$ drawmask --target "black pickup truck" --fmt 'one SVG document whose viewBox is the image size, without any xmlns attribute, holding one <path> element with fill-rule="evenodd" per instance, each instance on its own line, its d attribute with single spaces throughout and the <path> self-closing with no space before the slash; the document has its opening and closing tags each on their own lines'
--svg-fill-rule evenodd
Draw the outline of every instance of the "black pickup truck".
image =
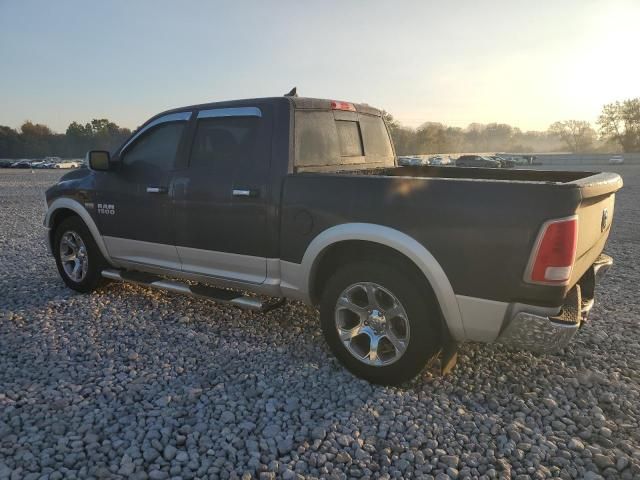
<svg viewBox="0 0 640 480">
<path fill-rule="evenodd" d="M 457 344 L 467 341 L 495 342 L 547 352 L 562 348 L 582 324 L 593 303 L 596 276 L 613 262 L 602 252 L 612 225 L 615 193 L 623 184 L 618 174 L 603 173 L 419 166 L 397 167 L 393 145 L 381 111 L 364 104 L 288 96 L 205 104 L 175 109 L 152 117 L 115 152 L 92 151 L 87 154 L 88 168 L 69 173 L 47 191 L 45 225 L 49 230 L 49 243 L 62 278 L 73 289 L 89 293 L 104 279 L 127 281 L 231 303 L 244 308 L 263 310 L 278 306 L 285 297 L 318 306 L 323 332 L 332 351 L 348 369 L 372 382 L 396 384 L 417 375 L 429 360 L 439 355 L 449 361 Z"/>
</svg>

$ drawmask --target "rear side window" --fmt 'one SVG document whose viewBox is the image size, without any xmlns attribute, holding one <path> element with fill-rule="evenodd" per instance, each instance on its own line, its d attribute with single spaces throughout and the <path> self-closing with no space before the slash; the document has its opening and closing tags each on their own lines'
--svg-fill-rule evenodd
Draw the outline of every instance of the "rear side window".
<svg viewBox="0 0 640 480">
<path fill-rule="evenodd" d="M 239 163 L 251 156 L 255 142 L 259 118 L 253 117 L 219 117 L 199 120 L 192 148 L 190 166 L 195 167 L 213 167 L 222 163 Z"/>
<path fill-rule="evenodd" d="M 354 121 L 336 120 L 335 122 L 338 134 L 341 154 L 341 156 L 346 157 L 362 156 L 364 155 L 360 130 L 358 122 Z"/>
</svg>

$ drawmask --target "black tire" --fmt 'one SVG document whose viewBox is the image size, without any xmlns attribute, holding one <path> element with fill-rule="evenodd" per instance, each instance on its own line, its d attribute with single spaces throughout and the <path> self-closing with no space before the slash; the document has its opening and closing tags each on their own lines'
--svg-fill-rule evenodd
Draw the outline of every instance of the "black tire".
<svg viewBox="0 0 640 480">
<path fill-rule="evenodd" d="M 426 284 L 424 279 L 412 272 L 394 265 L 389 265 L 382 263 L 351 263 L 340 268 L 326 283 L 320 305 L 320 318 L 324 336 L 333 353 L 344 366 L 355 375 L 376 384 L 387 385 L 396 385 L 411 379 L 420 373 L 424 368 L 440 351 L 442 342 L 440 312 L 432 293 Z M 339 296 L 350 286 L 360 282 L 370 282 L 382 287 L 393 294 L 404 308 L 409 325 L 408 343 L 404 352 L 397 360 L 387 365 L 376 366 L 365 363 L 352 354 L 339 337 L 336 320 L 336 308 Z"/>
<path fill-rule="evenodd" d="M 63 280 L 68 287 L 79 292 L 86 293 L 91 292 L 103 284 L 105 280 L 101 275 L 102 269 L 106 267 L 107 263 L 101 253 L 85 223 L 78 216 L 72 216 L 62 221 L 55 229 L 52 248 L 58 270 Z M 74 280 L 65 270 L 61 257 L 61 244 L 63 236 L 69 232 L 73 232 L 79 236 L 84 244 L 86 252 L 87 262 L 86 274 L 78 281 Z"/>
</svg>

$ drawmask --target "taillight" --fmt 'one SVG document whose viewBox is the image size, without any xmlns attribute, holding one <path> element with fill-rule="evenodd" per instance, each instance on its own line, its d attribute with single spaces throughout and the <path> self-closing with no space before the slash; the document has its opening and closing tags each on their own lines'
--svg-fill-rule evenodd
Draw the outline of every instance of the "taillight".
<svg viewBox="0 0 640 480">
<path fill-rule="evenodd" d="M 331 100 L 331 108 L 334 110 L 340 110 L 351 111 L 355 112 L 356 110 L 354 104 L 347 102 Z"/>
<path fill-rule="evenodd" d="M 532 283 L 554 285 L 564 285 L 569 281 L 575 259 L 577 245 L 578 227 L 577 215 L 565 218 L 546 222 L 542 227 L 535 244 L 525 275 L 525 281 Z"/>
</svg>

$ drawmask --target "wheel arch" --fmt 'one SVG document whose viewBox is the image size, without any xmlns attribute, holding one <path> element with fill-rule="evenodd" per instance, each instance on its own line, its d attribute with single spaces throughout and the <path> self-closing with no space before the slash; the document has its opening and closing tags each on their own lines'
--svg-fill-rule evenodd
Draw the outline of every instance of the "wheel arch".
<svg viewBox="0 0 640 480">
<path fill-rule="evenodd" d="M 47 211 L 44 221 L 44 225 L 49 231 L 48 235 L 49 247 L 53 249 L 53 237 L 55 233 L 55 229 L 62 221 L 71 216 L 77 216 L 85 223 L 101 253 L 106 261 L 112 264 L 108 251 L 96 224 L 91 216 L 84 206 L 74 199 L 68 198 L 58 198 L 52 202 Z"/>
<path fill-rule="evenodd" d="M 321 291 L 325 262 L 342 249 L 351 249 L 355 246 L 360 256 L 365 255 L 369 248 L 394 256 L 403 260 L 413 267 L 423 276 L 438 302 L 442 315 L 451 336 L 457 340 L 464 340 L 465 332 L 455 293 L 443 269 L 430 252 L 421 244 L 411 237 L 393 228 L 374 224 L 362 223 L 351 223 L 333 226 L 319 234 L 308 247 L 302 259 L 302 266 L 301 290 L 307 293 L 311 303 L 317 303 L 318 296 Z"/>
</svg>

